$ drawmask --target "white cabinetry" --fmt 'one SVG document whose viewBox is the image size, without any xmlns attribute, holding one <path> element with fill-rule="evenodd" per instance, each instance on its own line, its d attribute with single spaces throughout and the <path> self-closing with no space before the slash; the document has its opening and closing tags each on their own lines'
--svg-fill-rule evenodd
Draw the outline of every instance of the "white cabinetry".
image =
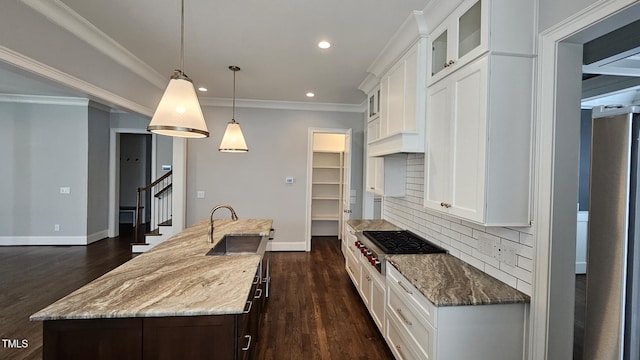
<svg viewBox="0 0 640 360">
<path fill-rule="evenodd" d="M 518 15 L 532 6 L 527 0 L 469 0 L 462 3 L 431 35 L 432 44 L 429 54 L 433 72 L 427 92 L 425 179 L 424 206 L 487 226 L 528 226 L 530 222 L 529 206 L 530 190 L 531 132 L 533 113 L 533 22 Z M 442 61 L 443 53 L 447 53 L 447 68 L 435 66 Z"/>
<path fill-rule="evenodd" d="M 384 278 L 368 261 L 366 257 L 362 255 L 359 257 L 362 265 L 361 272 L 362 273 L 360 288 L 360 293 L 364 302 L 376 324 L 381 332 L 384 332 L 385 304 L 385 299 L 386 287 Z"/>
<path fill-rule="evenodd" d="M 344 235 L 343 244 L 344 248 L 343 252 L 345 257 L 345 268 L 354 285 L 362 295 L 360 288 L 362 270 L 362 266 L 358 259 L 361 254 L 359 250 L 355 245 L 356 237 L 355 232 L 349 225 L 345 226 L 346 231 Z"/>
<path fill-rule="evenodd" d="M 341 228 L 342 210 L 343 160 L 343 152 L 332 152 L 314 151 L 313 155 L 312 189 L 311 207 L 312 235 L 337 235 Z"/>
<path fill-rule="evenodd" d="M 530 138 L 532 111 L 532 82 L 533 62 L 531 58 L 487 55 L 466 66 L 428 89 L 429 112 L 427 116 L 427 141 L 430 146 L 425 158 L 425 190 L 424 203 L 426 207 L 489 226 L 529 226 L 530 150 Z"/>
<path fill-rule="evenodd" d="M 367 190 L 381 196 L 404 196 L 406 193 L 406 172 L 407 154 L 396 154 L 383 157 L 369 157 L 367 163 L 366 186 Z"/>
<path fill-rule="evenodd" d="M 385 337 L 392 351 L 397 359 L 455 360 L 466 359 L 510 360 L 523 358 L 523 340 L 525 321 L 525 304 L 509 304 L 436 307 L 430 302 L 392 266 L 388 264 L 386 280 L 387 285 L 386 324 Z"/>
<path fill-rule="evenodd" d="M 369 124 L 368 151 L 368 156 L 379 156 L 404 152 L 424 152 L 424 124 L 425 102 L 426 66 L 426 50 L 427 42 L 426 38 L 420 38 L 381 78 L 378 101 L 380 106 L 378 124 Z"/>
<path fill-rule="evenodd" d="M 345 261 L 345 268 L 376 324 L 382 333 L 384 333 L 383 327 L 385 323 L 385 302 L 386 286 L 384 277 L 368 262 L 367 258 L 362 255 L 360 251 L 355 245 L 357 239 L 354 231 L 348 224 L 345 228 L 344 240 L 343 242 Z"/>
<path fill-rule="evenodd" d="M 533 2 L 526 0 L 466 0 L 451 13 L 430 35 L 430 45 L 428 49 L 429 68 L 428 77 L 428 84 L 432 84 L 467 64 L 488 51 L 506 54 L 532 54 L 534 47 L 534 17 L 521 14 L 533 14 Z"/>
</svg>

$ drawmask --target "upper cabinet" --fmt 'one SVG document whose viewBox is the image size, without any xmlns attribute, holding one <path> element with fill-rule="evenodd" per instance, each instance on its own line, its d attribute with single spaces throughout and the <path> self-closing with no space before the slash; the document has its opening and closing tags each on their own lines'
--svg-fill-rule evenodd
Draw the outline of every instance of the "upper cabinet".
<svg viewBox="0 0 640 360">
<path fill-rule="evenodd" d="M 519 0 L 465 0 L 429 35 L 430 43 L 428 50 L 429 67 L 428 76 L 428 85 L 436 82 L 479 57 L 489 51 L 500 52 L 507 54 L 532 54 L 534 50 L 533 16 L 522 16 L 533 13 L 531 1 Z"/>
<path fill-rule="evenodd" d="M 379 93 L 379 132 L 375 138 L 370 138 L 369 144 L 369 156 L 380 156 L 397 153 L 403 153 L 424 152 L 424 128 L 426 77 L 426 50 L 427 42 L 426 38 L 420 38 L 381 78 Z"/>
<path fill-rule="evenodd" d="M 447 49 L 448 58 L 446 67 L 440 67 L 432 77 L 427 93 L 424 205 L 428 208 L 487 226 L 526 226 L 530 224 L 531 146 L 531 133 L 533 114 L 533 101 L 534 53 L 522 53 L 526 48 L 514 43 L 512 48 L 505 45 L 519 36 L 524 43 L 533 36 L 533 24 L 524 32 L 513 36 L 494 35 L 494 28 L 509 32 L 525 31 L 520 26 L 515 6 L 511 6 L 511 2 L 519 4 L 522 12 L 527 13 L 525 5 L 531 2 L 523 0 L 494 0 L 465 1 L 442 25 L 433 31 L 431 56 L 442 56 L 438 49 Z M 509 20 L 512 26 L 508 27 L 503 23 L 508 20 L 506 9 L 501 9 L 499 14 L 488 14 L 489 4 L 491 9 L 505 7 L 514 11 Z M 467 24 L 480 24 L 480 35 L 461 37 L 461 33 L 473 33 L 463 29 L 476 27 Z M 450 43 L 452 37 L 459 40 L 454 47 Z M 481 40 L 489 35 L 482 32 L 492 34 L 491 41 Z M 461 43 L 478 44 L 474 47 Z M 470 20 L 472 16 L 480 21 Z M 438 43 L 444 37 L 448 39 Z"/>
</svg>

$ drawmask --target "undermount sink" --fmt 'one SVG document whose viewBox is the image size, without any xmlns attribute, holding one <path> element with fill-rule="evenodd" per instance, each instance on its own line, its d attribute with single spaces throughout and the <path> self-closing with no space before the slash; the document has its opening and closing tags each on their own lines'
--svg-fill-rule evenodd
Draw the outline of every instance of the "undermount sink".
<svg viewBox="0 0 640 360">
<path fill-rule="evenodd" d="M 222 255 L 244 255 L 257 254 L 261 255 L 264 254 L 266 247 L 266 237 L 256 234 L 227 234 L 206 254 L 207 256 Z"/>
</svg>

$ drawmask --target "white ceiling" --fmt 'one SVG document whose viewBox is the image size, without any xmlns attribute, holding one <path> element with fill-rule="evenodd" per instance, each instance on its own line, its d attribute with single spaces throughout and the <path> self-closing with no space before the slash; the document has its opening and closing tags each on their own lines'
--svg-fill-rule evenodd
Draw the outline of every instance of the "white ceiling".
<svg viewBox="0 0 640 360">
<path fill-rule="evenodd" d="M 228 65 L 238 65 L 242 70 L 237 75 L 237 98 L 244 99 L 349 104 L 362 104 L 366 95 L 356 88 L 366 77 L 368 68 L 412 10 L 423 10 L 429 0 L 243 0 L 239 1 L 185 0 L 185 72 L 197 86 L 205 86 L 210 90 L 200 97 L 228 98 L 232 96 L 232 72 L 228 69 Z M 61 2 L 148 65 L 167 81 L 173 70 L 180 67 L 180 0 L 53 0 Z M 319 40 L 328 40 L 333 44 L 330 49 L 322 50 L 317 47 Z M 317 95 L 311 99 L 305 96 L 310 91 Z"/>
</svg>

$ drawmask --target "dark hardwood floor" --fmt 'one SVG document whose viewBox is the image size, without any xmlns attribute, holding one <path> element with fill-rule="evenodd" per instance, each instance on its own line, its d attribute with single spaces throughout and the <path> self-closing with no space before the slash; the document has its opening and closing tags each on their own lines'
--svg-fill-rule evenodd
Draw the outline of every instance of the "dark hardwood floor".
<svg viewBox="0 0 640 360">
<path fill-rule="evenodd" d="M 575 296 L 574 331 L 574 336 L 573 359 L 576 360 L 583 360 L 584 330 L 586 311 L 586 275 L 582 274 L 580 275 L 576 275 Z"/>
<path fill-rule="evenodd" d="M 87 246 L 16 246 L 0 247 L 0 338 L 11 340 L 27 340 L 29 346 L 19 349 L 6 347 L 0 343 L 0 359 L 42 359 L 42 322 L 29 322 L 29 316 L 96 278 L 132 258 L 130 243 L 133 237 L 132 228 L 123 227 L 120 237 L 102 240 Z"/>
<path fill-rule="evenodd" d="M 344 261 L 340 249 L 340 242 L 334 237 L 323 237 L 312 240 L 312 252 L 274 252 L 271 257 L 271 295 L 262 321 L 261 340 L 258 345 L 258 359 L 394 359 L 365 308 L 344 269 Z M 20 349 L 7 349 L 0 344 L 0 359 L 40 359 L 42 355 L 42 322 L 29 322 L 29 316 L 78 288 L 125 262 L 131 258 L 130 245 L 133 232 L 122 229 L 120 238 L 107 239 L 87 246 L 28 246 L 0 247 L 0 339 L 27 339 L 28 347 Z"/>
<path fill-rule="evenodd" d="M 344 268 L 344 258 L 340 249 L 340 241 L 335 237 L 313 237 L 312 242 L 312 249 L 311 253 L 297 252 L 275 252 L 271 254 L 271 264 L 272 280 L 269 300 L 263 320 L 263 325 L 258 346 L 258 359 L 394 359 L 385 342 L 367 311 Z"/>
</svg>

